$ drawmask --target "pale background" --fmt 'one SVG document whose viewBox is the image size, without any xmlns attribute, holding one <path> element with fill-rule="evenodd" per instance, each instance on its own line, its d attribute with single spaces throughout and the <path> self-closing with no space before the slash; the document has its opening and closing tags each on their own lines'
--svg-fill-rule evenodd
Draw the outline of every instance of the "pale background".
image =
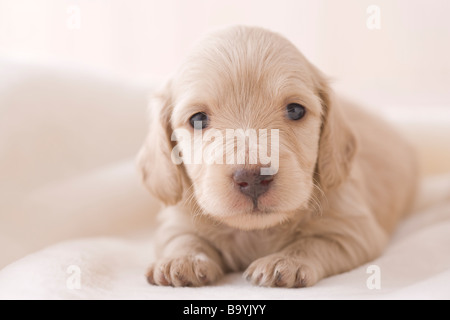
<svg viewBox="0 0 450 320">
<path fill-rule="evenodd" d="M 420 151 L 421 168 L 427 173 L 442 173 L 450 170 L 450 1 L 387 0 L 383 1 L 347 0 L 278 0 L 274 1 L 238 0 L 217 1 L 211 0 L 133 0 L 0 0 L 0 268 L 32 252 L 62 240 L 91 236 L 123 234 L 152 224 L 157 205 L 143 188 L 134 169 L 133 159 L 144 137 L 147 126 L 145 117 L 146 101 L 151 87 L 173 72 L 193 43 L 207 31 L 230 24 L 242 24 L 262 26 L 281 33 L 294 42 L 309 59 L 333 79 L 335 87 L 374 110 L 382 113 L 395 122 Z M 378 5 L 381 11 L 380 30 L 369 30 L 366 25 L 368 17 L 367 8 L 371 5 Z M 79 20 L 73 20 L 78 9 Z"/>
<path fill-rule="evenodd" d="M 76 67 L 89 67 L 106 70 L 134 80 L 161 79 L 174 70 L 194 41 L 207 31 L 224 25 L 237 24 L 257 25 L 282 33 L 296 44 L 311 61 L 336 80 L 336 85 L 357 98 L 362 97 L 370 104 L 385 103 L 387 98 L 392 105 L 427 105 L 450 107 L 449 85 L 450 81 L 450 0 L 426 0 L 271 0 L 164 0 L 0 0 L 0 54 L 21 59 L 69 63 Z M 369 15 L 366 11 L 369 5 L 378 5 L 381 11 L 381 30 L 369 30 L 366 25 Z M 70 29 L 73 15 L 72 6 L 79 8 L 80 29 Z"/>
</svg>

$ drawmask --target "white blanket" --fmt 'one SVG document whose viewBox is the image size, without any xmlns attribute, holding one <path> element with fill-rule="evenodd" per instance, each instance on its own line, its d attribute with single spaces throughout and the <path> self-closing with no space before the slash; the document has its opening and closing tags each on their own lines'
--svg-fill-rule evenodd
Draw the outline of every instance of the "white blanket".
<svg viewBox="0 0 450 320">
<path fill-rule="evenodd" d="M 203 288 L 182 288 L 158 287 L 147 284 L 144 275 L 152 257 L 152 240 L 155 216 L 160 207 L 140 184 L 131 159 L 138 149 L 146 130 L 145 111 L 148 89 L 143 85 L 112 81 L 107 77 L 76 72 L 70 70 L 50 69 L 24 65 L 0 60 L 0 269 L 0 298 L 59 299 L 133 299 L 295 299 L 450 298 L 450 200 L 426 206 L 404 221 L 395 234 L 384 254 L 378 259 L 347 273 L 325 279 L 312 288 L 298 289 L 263 288 L 250 285 L 238 274 L 227 275 L 217 283 Z M 448 164 L 448 123 L 441 125 L 422 123 L 406 130 L 415 136 L 433 160 L 430 171 L 439 172 L 439 163 Z M 442 176 L 437 180 L 430 181 L 431 195 L 448 192 L 450 176 Z"/>
<path fill-rule="evenodd" d="M 148 235 L 137 238 L 124 237 L 106 238 L 87 238 L 58 244 L 28 256 L 4 268 L 0 273 L 0 298 L 59 299 L 231 299 L 430 299 L 450 299 L 450 201 L 417 213 L 404 221 L 396 233 L 385 253 L 378 259 L 347 273 L 331 277 L 320 282 L 315 287 L 300 289 L 263 288 L 250 285 L 243 279 L 241 274 L 230 274 L 211 286 L 199 288 L 179 288 L 151 286 L 146 281 L 144 274 L 149 263 L 152 259 L 152 231 L 148 230 Z"/>
</svg>

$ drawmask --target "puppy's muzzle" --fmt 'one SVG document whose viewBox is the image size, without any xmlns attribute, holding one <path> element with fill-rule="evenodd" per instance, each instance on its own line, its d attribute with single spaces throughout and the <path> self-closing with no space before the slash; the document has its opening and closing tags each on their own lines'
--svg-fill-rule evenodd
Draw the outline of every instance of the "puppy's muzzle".
<svg viewBox="0 0 450 320">
<path fill-rule="evenodd" d="M 270 186 L 274 179 L 274 175 L 260 175 L 260 169 L 254 169 L 250 170 L 246 169 L 239 169 L 233 173 L 233 180 L 235 184 L 239 191 L 245 195 L 250 197 L 253 201 L 255 207 L 257 207 L 257 201 L 260 196 L 269 190 Z"/>
</svg>

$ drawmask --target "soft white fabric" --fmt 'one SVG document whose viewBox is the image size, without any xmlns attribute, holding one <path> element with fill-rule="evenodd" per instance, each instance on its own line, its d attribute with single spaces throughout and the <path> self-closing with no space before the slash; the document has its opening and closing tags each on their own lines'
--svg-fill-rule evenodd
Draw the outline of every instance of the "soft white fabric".
<svg viewBox="0 0 450 320">
<path fill-rule="evenodd" d="M 402 223 L 383 256 L 371 263 L 344 274 L 325 279 L 312 288 L 298 290 L 254 287 L 245 282 L 239 274 L 231 274 L 212 286 L 201 288 L 177 288 L 155 287 L 147 284 L 144 276 L 146 269 L 152 258 L 152 240 L 155 216 L 160 207 L 141 185 L 135 171 L 133 158 L 146 132 L 145 109 L 149 86 L 114 79 L 104 74 L 80 72 L 72 69 L 36 66 L 0 59 L 0 269 L 0 298 L 38 298 L 71 299 L 75 298 L 202 299 L 236 299 L 397 298 L 450 298 L 450 201 L 441 201 L 431 207 L 432 201 L 424 202 L 425 207 Z M 435 173 L 448 171 L 450 162 L 448 145 L 450 122 L 440 119 L 439 124 L 423 122 L 418 126 L 403 121 L 398 123 L 422 151 L 422 159 L 432 159 L 423 168 Z M 428 195 L 449 193 L 450 176 L 441 175 L 437 180 L 430 181 Z M 366 272 L 369 265 L 379 266 L 381 274 L 381 289 L 369 289 L 366 282 L 371 275 Z M 81 289 L 75 288 L 78 271 Z"/>
<path fill-rule="evenodd" d="M 129 232 L 137 227 L 151 224 L 158 206 L 141 185 L 133 165 L 127 165 L 137 152 L 147 131 L 146 109 L 150 86 L 116 78 L 103 72 L 82 71 L 73 66 L 47 66 L 0 58 L 0 268 L 13 261 L 54 242 L 77 237 L 101 235 L 115 235 Z"/>
<path fill-rule="evenodd" d="M 79 299 L 264 299 L 432 299 L 450 299 L 450 255 L 448 249 L 450 245 L 450 201 L 415 215 L 403 223 L 383 256 L 376 260 L 352 271 L 323 280 L 313 287 L 301 289 L 262 288 L 250 285 L 238 274 L 230 274 L 212 286 L 200 288 L 180 288 L 149 286 L 143 274 L 152 258 L 151 236 L 135 239 L 115 238 L 93 238 L 61 243 L 26 257 L 10 265 L 0 272 L 0 298 Z M 373 274 L 367 273 L 369 265 L 377 265 L 380 269 L 380 288 L 369 289 L 368 282 Z M 76 288 L 73 284 L 73 274 L 70 266 L 79 267 L 80 287 Z"/>
</svg>

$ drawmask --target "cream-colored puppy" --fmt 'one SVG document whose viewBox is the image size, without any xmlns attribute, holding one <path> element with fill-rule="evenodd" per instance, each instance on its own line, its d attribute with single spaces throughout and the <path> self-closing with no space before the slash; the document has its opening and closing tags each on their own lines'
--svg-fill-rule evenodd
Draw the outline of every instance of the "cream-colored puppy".
<svg viewBox="0 0 450 320">
<path fill-rule="evenodd" d="M 322 278 L 349 270 L 370 261 L 380 255 L 397 223 L 407 212 L 414 198 L 417 182 L 415 155 L 399 135 L 382 121 L 336 96 L 329 86 L 326 78 L 288 40 L 277 34 L 259 28 L 233 27 L 213 34 L 202 41 L 161 91 L 155 95 L 151 104 L 152 120 L 149 134 L 138 158 L 144 181 L 151 192 L 169 207 L 160 212 L 161 224 L 157 236 L 157 259 L 148 271 L 148 279 L 151 284 L 178 286 L 201 286 L 215 281 L 227 272 L 245 270 L 245 276 L 251 283 L 264 286 L 301 287 L 313 285 Z M 237 147 L 238 135 L 225 145 L 216 144 L 210 150 L 223 151 L 223 160 L 231 151 L 237 153 L 233 161 L 211 162 L 178 161 L 177 154 L 184 160 L 203 152 L 198 146 L 211 146 L 215 140 L 206 138 L 208 132 L 223 133 L 232 129 L 252 130 L 265 133 L 256 140 L 244 138 L 248 145 Z M 275 167 L 249 156 L 254 148 L 265 146 L 278 156 Z M 219 152 L 214 154 L 214 160 L 222 160 Z M 236 160 L 240 156 L 245 157 L 244 163 Z M 271 166 L 270 173 L 260 174 Z"/>
</svg>

